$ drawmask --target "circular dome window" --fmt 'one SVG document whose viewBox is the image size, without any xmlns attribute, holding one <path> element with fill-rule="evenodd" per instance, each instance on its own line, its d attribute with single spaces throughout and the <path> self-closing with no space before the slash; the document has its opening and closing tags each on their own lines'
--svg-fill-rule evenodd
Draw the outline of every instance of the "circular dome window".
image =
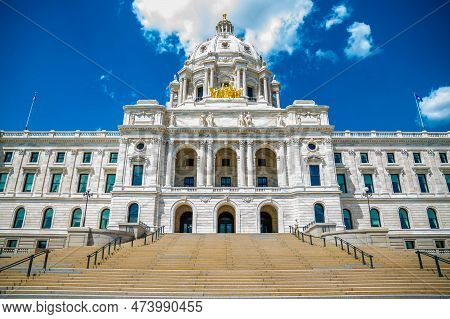
<svg viewBox="0 0 450 319">
<path fill-rule="evenodd" d="M 224 48 L 228 48 L 229 47 L 229 43 L 227 42 L 223 42 L 221 44 L 223 49 Z"/>
<path fill-rule="evenodd" d="M 317 148 L 316 144 L 312 143 L 309 143 L 308 146 L 307 146 L 310 151 L 315 151 Z"/>
<path fill-rule="evenodd" d="M 138 142 L 140 143 L 136 144 L 136 149 L 140 151 L 144 150 L 145 146 L 146 145 L 142 142 Z"/>
</svg>

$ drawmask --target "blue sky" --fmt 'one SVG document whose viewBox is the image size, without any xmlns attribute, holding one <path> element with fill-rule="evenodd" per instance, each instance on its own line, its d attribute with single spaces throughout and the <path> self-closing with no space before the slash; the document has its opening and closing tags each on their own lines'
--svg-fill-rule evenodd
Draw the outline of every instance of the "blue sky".
<svg viewBox="0 0 450 319">
<path fill-rule="evenodd" d="M 274 4 L 270 1 L 244 1 L 230 0 L 221 7 L 206 0 L 163 1 L 159 0 L 138 0 L 133 5 L 132 1 L 116 0 L 106 1 L 0 0 L 0 108 L 0 130 L 23 130 L 33 93 L 38 92 L 37 102 L 31 118 L 30 130 L 94 130 L 98 129 L 115 130 L 122 120 L 122 106 L 143 98 L 157 99 L 162 105 L 167 99 L 167 86 L 184 61 L 186 53 L 195 42 L 214 32 L 213 27 L 220 17 L 220 12 L 227 11 L 240 36 L 253 40 L 265 57 L 282 85 L 281 103 L 284 107 L 299 99 L 306 98 L 330 106 L 330 120 L 337 130 L 389 130 L 420 131 L 413 91 L 424 97 L 423 110 L 428 131 L 450 131 L 450 3 L 379 49 L 375 49 L 449 0 L 411 0 L 395 1 L 379 0 L 351 1 L 279 0 Z M 29 21 L 24 16 L 46 29 L 83 54 L 83 57 Z M 323 87 L 317 88 L 359 59 L 363 60 Z M 273 21 L 280 21 L 281 29 L 269 29 Z M 5 2 L 22 14 L 22 16 L 7 6 Z M 192 12 L 182 7 L 186 2 Z M 186 25 L 194 25 L 186 30 Z"/>
</svg>

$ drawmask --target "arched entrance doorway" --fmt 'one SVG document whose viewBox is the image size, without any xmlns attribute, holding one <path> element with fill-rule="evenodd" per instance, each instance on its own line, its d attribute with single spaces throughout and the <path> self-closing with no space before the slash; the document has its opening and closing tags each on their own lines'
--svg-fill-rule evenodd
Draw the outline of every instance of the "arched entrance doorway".
<svg viewBox="0 0 450 319">
<path fill-rule="evenodd" d="M 192 233 L 192 212 L 185 212 L 181 215 L 180 219 L 180 223 L 179 228 L 180 233 Z"/>
<path fill-rule="evenodd" d="M 272 233 L 272 219 L 270 215 L 266 212 L 261 212 L 260 215 L 260 232 L 263 233 Z"/>
<path fill-rule="evenodd" d="M 225 211 L 225 212 L 220 213 L 218 217 L 218 233 L 234 233 L 234 216 L 229 212 Z"/>
</svg>

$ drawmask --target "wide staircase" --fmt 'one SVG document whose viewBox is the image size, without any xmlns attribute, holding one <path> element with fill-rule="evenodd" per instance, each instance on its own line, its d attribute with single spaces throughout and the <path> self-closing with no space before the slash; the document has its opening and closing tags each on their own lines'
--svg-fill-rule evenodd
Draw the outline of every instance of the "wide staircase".
<svg viewBox="0 0 450 319">
<path fill-rule="evenodd" d="M 319 239 L 311 245 L 289 234 L 167 234 L 154 243 L 144 245 L 143 240 L 125 244 L 114 255 L 93 268 L 86 269 L 86 256 L 89 252 L 87 247 L 72 251 L 60 250 L 59 258 L 50 259 L 51 270 L 27 280 L 19 273 L 8 273 L 9 280 L 3 279 L 4 274 L 0 273 L 0 293 L 17 297 L 26 296 L 105 297 L 113 296 L 130 297 L 242 297 L 363 296 L 450 296 L 450 268 L 442 268 L 445 276 L 439 278 L 433 269 L 434 261 L 424 259 L 424 269 L 420 270 L 414 253 L 406 251 L 397 252 L 387 248 L 361 247 L 374 256 L 374 270 L 328 241 L 325 248 Z"/>
</svg>

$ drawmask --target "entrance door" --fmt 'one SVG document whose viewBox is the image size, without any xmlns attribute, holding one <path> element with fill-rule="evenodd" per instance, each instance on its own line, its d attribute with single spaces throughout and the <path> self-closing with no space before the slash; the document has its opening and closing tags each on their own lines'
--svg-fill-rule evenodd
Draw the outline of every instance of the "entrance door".
<svg viewBox="0 0 450 319">
<path fill-rule="evenodd" d="M 260 217 L 260 232 L 263 233 L 272 233 L 272 220 L 271 215 L 265 212 L 261 212 Z"/>
<path fill-rule="evenodd" d="M 218 222 L 218 233 L 234 233 L 234 218 L 232 214 L 228 212 L 224 212 L 219 215 Z"/>
<path fill-rule="evenodd" d="M 192 233 L 192 212 L 184 212 L 180 218 L 180 233 Z"/>
</svg>

